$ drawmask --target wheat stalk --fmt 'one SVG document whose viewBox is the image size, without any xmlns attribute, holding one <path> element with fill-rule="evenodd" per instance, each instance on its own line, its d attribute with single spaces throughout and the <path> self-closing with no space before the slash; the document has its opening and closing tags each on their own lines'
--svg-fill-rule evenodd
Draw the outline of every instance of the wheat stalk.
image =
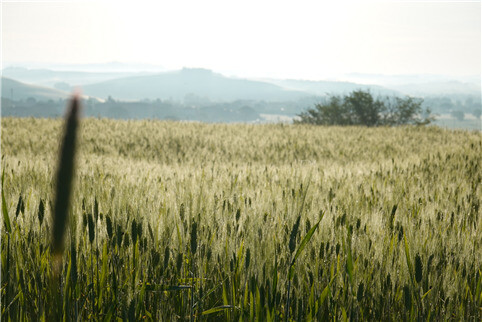
<svg viewBox="0 0 482 322">
<path fill-rule="evenodd" d="M 53 258 L 53 273 L 51 281 L 51 291 L 55 300 L 50 310 L 51 318 L 57 320 L 62 318 L 61 310 L 62 304 L 59 283 L 60 285 L 60 275 L 62 268 L 62 257 L 64 246 L 64 241 L 70 203 L 73 178 L 74 176 L 74 164 L 77 130 L 79 121 L 78 118 L 80 105 L 78 96 L 75 94 L 70 103 L 70 106 L 67 112 L 63 138 L 61 142 L 57 175 L 55 195 L 55 202 L 53 210 L 53 226 L 51 251 Z"/>
</svg>

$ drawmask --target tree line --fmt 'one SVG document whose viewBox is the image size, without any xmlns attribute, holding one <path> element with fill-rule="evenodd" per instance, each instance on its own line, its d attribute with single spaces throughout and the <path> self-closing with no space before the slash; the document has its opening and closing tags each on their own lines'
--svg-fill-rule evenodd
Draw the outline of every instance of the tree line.
<svg viewBox="0 0 482 322">
<path fill-rule="evenodd" d="M 422 109 L 423 99 L 410 97 L 374 97 L 369 91 L 357 90 L 343 97 L 334 95 L 328 97 L 327 101 L 315 105 L 315 107 L 307 110 L 298 115 L 299 119 L 295 120 L 295 123 L 299 123 L 321 125 L 359 125 L 371 127 L 380 126 L 393 126 L 409 124 L 418 125 L 423 125 L 428 124 L 433 120 L 430 109 Z"/>
</svg>

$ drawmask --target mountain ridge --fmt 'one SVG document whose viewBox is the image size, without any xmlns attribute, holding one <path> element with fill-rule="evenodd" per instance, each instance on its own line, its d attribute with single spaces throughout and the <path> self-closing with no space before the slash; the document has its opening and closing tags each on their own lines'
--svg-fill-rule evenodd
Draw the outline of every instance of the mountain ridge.
<svg viewBox="0 0 482 322">
<path fill-rule="evenodd" d="M 286 90 L 277 85 L 265 82 L 239 78 L 228 77 L 210 70 L 195 68 L 185 68 L 181 70 L 138 76 L 120 78 L 83 86 L 83 91 L 88 95 L 104 98 L 111 96 L 116 98 L 129 100 L 138 99 L 171 99 L 182 100 L 188 95 L 193 95 L 215 101 L 229 101 L 241 99 L 278 101 L 295 100 L 309 95 L 300 91 Z"/>
<path fill-rule="evenodd" d="M 236 100 L 253 100 L 277 102 L 298 100 L 308 97 L 322 97 L 328 95 L 343 95 L 354 90 L 370 90 L 373 94 L 382 96 L 405 95 L 424 97 L 436 95 L 467 95 L 480 96 L 480 88 L 475 77 L 466 78 L 467 82 L 440 75 L 431 75 L 424 81 L 423 75 L 396 75 L 348 74 L 360 81 L 329 80 L 279 79 L 259 78 L 255 79 L 227 76 L 204 68 L 186 68 L 168 71 L 105 72 L 73 71 L 44 69 L 30 69 L 22 67 L 7 67 L 1 71 L 4 77 L 30 85 L 61 90 L 67 93 L 74 87 L 81 87 L 83 94 L 104 99 L 110 97 L 121 100 L 168 99 L 183 101 L 187 98 L 201 101 L 224 102 Z M 61 94 L 57 92 L 46 95 L 57 97 Z M 10 93 L 1 93 L 5 97 L 10 97 Z M 36 96 L 42 100 L 45 93 Z"/>
<path fill-rule="evenodd" d="M 30 98 L 37 100 L 51 100 L 66 99 L 71 95 L 68 92 L 57 89 L 47 87 L 33 84 L 28 84 L 9 78 L 2 76 L 1 79 L 1 94 L 2 98 L 7 98 L 11 100 L 26 100 Z"/>
</svg>

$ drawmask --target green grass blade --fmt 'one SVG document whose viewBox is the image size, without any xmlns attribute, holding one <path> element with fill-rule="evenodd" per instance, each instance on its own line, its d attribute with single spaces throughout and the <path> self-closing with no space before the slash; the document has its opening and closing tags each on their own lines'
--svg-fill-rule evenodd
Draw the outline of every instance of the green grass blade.
<svg viewBox="0 0 482 322">
<path fill-rule="evenodd" d="M 409 248 L 406 236 L 404 231 L 403 235 L 405 251 L 407 267 L 408 267 L 410 278 L 413 287 L 414 284 L 413 269 L 413 267 L 410 258 Z"/>
<path fill-rule="evenodd" d="M 353 276 L 354 266 L 352 257 L 351 246 L 351 238 L 352 234 L 351 227 L 348 227 L 348 232 L 346 244 L 347 257 L 346 264 L 346 268 L 348 273 L 350 284 L 353 288 Z"/>
<path fill-rule="evenodd" d="M 234 306 L 232 305 L 224 305 L 216 307 L 204 311 L 203 310 L 202 315 L 207 315 L 212 314 L 223 311 L 225 310 L 234 308 Z"/>
<path fill-rule="evenodd" d="M 303 239 L 298 248 L 294 256 L 290 265 L 289 275 L 288 276 L 290 280 L 294 275 L 294 265 L 298 257 L 300 256 L 308 242 L 310 241 L 314 233 L 318 227 L 324 215 L 324 213 L 323 213 L 320 219 L 308 232 Z"/>
<path fill-rule="evenodd" d="M 421 298 L 422 301 L 430 292 L 431 292 L 433 288 L 429 289 Z"/>
<path fill-rule="evenodd" d="M 10 222 L 7 208 L 6 203 L 4 192 L 4 170 L 2 173 L 2 177 L 1 181 L 2 189 L 1 195 L 2 199 L 2 211 L 4 222 L 5 228 L 7 232 L 7 233 L 11 234 L 12 231 Z"/>
<path fill-rule="evenodd" d="M 335 274 L 327 286 L 326 286 L 318 299 L 315 304 L 315 311 L 313 315 L 314 316 L 316 316 L 318 312 L 318 311 L 323 304 L 327 297 L 330 292 L 330 288 L 337 275 L 338 274 Z"/>
</svg>

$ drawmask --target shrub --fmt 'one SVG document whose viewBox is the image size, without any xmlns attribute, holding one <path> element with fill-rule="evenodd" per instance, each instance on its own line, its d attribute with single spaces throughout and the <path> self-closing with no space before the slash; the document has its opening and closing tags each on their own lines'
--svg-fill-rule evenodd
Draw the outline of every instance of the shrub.
<svg viewBox="0 0 482 322">
<path fill-rule="evenodd" d="M 314 109 L 309 109 L 299 115 L 300 119 L 295 121 L 295 123 L 303 123 L 319 125 L 362 125 L 371 127 L 376 126 L 392 126 L 408 124 L 420 125 L 430 123 L 432 119 L 430 115 L 430 110 L 422 110 L 423 99 L 408 97 L 403 98 L 399 97 L 374 98 L 370 91 L 357 90 L 343 97 L 335 96 L 330 96 L 324 103 L 316 104 Z"/>
</svg>

